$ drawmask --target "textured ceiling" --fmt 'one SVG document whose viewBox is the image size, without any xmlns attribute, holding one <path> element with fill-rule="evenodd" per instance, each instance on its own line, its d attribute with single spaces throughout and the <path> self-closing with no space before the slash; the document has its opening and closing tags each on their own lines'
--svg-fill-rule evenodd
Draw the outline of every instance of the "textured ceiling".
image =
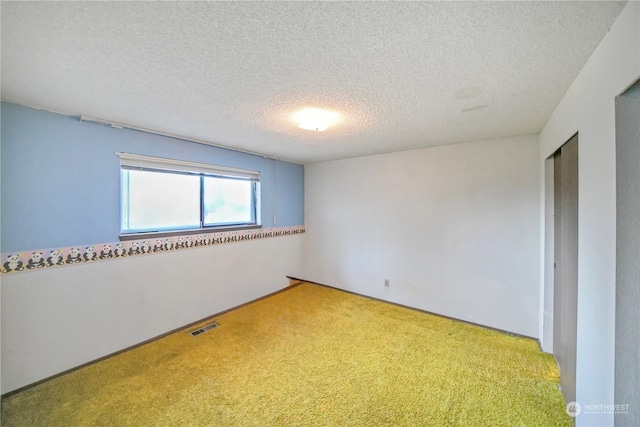
<svg viewBox="0 0 640 427">
<path fill-rule="evenodd" d="M 570 85 L 623 8 L 624 2 L 147 2 L 1 2 L 2 100 L 72 115 L 85 115 L 198 139 L 302 163 L 539 132 Z M 301 107 L 323 107 L 343 112 L 343 122 L 324 132 L 302 131 L 291 120 L 291 114 Z"/>
</svg>

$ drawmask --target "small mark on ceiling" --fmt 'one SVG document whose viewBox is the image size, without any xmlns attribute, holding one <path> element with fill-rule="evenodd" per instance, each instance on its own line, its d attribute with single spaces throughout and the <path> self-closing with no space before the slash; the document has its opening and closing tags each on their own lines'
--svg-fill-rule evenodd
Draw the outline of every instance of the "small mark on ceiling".
<svg viewBox="0 0 640 427">
<path fill-rule="evenodd" d="M 482 94 L 483 90 L 482 88 L 475 86 L 471 87 L 470 87 L 463 89 L 460 90 L 455 93 L 455 98 L 460 99 L 469 99 L 477 97 L 481 94 Z"/>
<path fill-rule="evenodd" d="M 462 113 L 477 111 L 485 109 L 488 106 L 486 105 L 478 105 L 474 106 L 461 110 Z"/>
</svg>

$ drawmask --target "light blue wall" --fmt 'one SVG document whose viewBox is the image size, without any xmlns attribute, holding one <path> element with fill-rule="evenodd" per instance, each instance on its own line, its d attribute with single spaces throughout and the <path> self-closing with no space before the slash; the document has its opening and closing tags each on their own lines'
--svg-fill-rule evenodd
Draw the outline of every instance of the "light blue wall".
<svg viewBox="0 0 640 427">
<path fill-rule="evenodd" d="M 119 210 L 119 158 L 115 155 L 117 151 L 213 164 L 223 166 L 261 171 L 262 213 L 262 227 L 273 227 L 272 218 L 276 213 L 278 227 L 304 224 L 304 166 L 162 136 L 79 121 L 79 118 L 46 112 L 3 102 L 1 106 L 1 252 L 7 252 L 118 241 L 120 227 Z"/>
</svg>

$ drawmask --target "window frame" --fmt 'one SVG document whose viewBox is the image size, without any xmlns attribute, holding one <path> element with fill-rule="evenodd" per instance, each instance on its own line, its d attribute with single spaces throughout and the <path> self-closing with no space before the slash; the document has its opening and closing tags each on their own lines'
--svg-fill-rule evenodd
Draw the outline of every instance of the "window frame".
<svg viewBox="0 0 640 427">
<path fill-rule="evenodd" d="M 158 238 L 182 235 L 202 234 L 226 231 L 257 229 L 262 228 L 261 221 L 260 172 L 251 170 L 226 167 L 207 164 L 127 153 L 118 152 L 114 153 L 120 158 L 120 187 L 119 191 L 120 213 L 120 240 L 135 240 L 143 238 Z M 190 175 L 199 177 L 199 205 L 200 227 L 194 228 L 148 230 L 128 232 L 123 231 L 125 208 L 123 188 L 124 183 L 123 172 L 129 170 L 135 170 L 161 173 Z M 229 179 L 248 181 L 252 183 L 251 218 L 250 222 L 205 225 L 204 184 L 205 178 Z"/>
</svg>

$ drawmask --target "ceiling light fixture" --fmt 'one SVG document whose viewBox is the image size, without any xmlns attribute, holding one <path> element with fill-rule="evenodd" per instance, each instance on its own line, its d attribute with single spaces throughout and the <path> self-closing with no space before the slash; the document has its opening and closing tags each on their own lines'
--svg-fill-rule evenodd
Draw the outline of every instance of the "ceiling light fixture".
<svg viewBox="0 0 640 427">
<path fill-rule="evenodd" d="M 294 120 L 300 128 L 307 130 L 318 131 L 324 131 L 330 126 L 339 122 L 340 118 L 340 113 L 333 111 L 325 110 L 318 108 L 305 108 L 294 114 Z"/>
</svg>

